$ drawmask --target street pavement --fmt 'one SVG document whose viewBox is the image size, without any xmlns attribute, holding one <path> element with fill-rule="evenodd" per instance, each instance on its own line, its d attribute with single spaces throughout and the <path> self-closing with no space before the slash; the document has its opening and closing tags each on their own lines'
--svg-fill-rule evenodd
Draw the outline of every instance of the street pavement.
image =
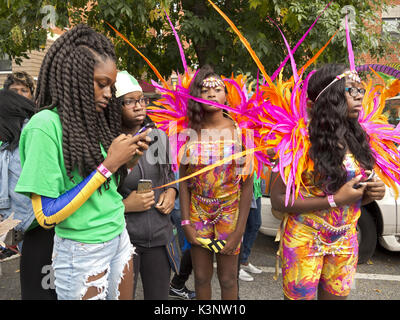
<svg viewBox="0 0 400 320">
<path fill-rule="evenodd" d="M 369 262 L 358 266 L 355 284 L 348 300 L 400 300 L 400 252 L 389 252 L 378 245 L 376 252 Z M 259 233 L 250 257 L 250 262 L 256 266 L 261 267 L 264 273 L 253 275 L 255 280 L 251 282 L 239 281 L 239 295 L 241 300 L 283 300 L 282 287 L 282 278 L 280 274 L 277 281 L 273 280 L 275 264 L 275 255 L 278 245 L 274 241 L 273 237 L 269 237 Z M 0 300 L 20 300 L 19 263 L 19 258 L 10 261 L 6 261 L 1 264 L 2 275 L 0 277 Z M 220 300 L 220 291 L 218 281 L 215 270 L 212 282 L 212 300 Z M 142 288 L 139 280 L 136 296 L 136 300 L 143 300 Z M 187 284 L 187 288 L 194 289 L 193 275 L 192 274 Z"/>
</svg>

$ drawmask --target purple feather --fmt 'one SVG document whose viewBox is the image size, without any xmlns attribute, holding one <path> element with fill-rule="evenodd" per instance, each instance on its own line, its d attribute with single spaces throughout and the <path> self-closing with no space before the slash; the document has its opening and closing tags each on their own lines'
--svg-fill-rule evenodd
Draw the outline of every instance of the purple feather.
<svg viewBox="0 0 400 320">
<path fill-rule="evenodd" d="M 397 69 L 386 65 L 376 64 L 363 64 L 365 65 L 356 66 L 356 70 L 357 72 L 361 72 L 370 71 L 370 68 L 378 72 L 384 73 L 395 78 L 400 79 L 400 70 Z"/>
</svg>

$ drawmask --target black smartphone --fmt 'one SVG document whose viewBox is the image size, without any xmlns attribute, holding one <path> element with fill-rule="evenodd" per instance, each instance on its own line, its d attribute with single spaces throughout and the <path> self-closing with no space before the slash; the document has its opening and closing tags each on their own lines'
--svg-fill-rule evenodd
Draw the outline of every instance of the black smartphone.
<svg viewBox="0 0 400 320">
<path fill-rule="evenodd" d="M 138 130 L 138 131 L 135 135 L 135 136 L 140 134 L 145 131 L 149 128 L 155 128 L 155 123 L 153 122 L 149 122 L 151 123 L 148 123 L 144 126 Z"/>
</svg>

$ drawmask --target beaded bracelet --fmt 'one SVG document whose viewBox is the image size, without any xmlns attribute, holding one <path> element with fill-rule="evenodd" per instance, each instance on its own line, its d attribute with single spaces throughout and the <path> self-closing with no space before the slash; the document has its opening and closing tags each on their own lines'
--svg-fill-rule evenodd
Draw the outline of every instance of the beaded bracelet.
<svg viewBox="0 0 400 320">
<path fill-rule="evenodd" d="M 108 179 L 110 176 L 111 178 L 112 173 L 113 172 L 111 172 L 101 163 L 97 168 L 97 169 L 102 175 Z"/>
<path fill-rule="evenodd" d="M 327 197 L 330 207 L 334 208 L 337 207 L 337 206 L 334 200 L 334 196 L 332 195 L 328 195 Z"/>
<path fill-rule="evenodd" d="M 181 226 L 188 225 L 190 224 L 190 220 L 182 220 L 181 222 Z"/>
</svg>

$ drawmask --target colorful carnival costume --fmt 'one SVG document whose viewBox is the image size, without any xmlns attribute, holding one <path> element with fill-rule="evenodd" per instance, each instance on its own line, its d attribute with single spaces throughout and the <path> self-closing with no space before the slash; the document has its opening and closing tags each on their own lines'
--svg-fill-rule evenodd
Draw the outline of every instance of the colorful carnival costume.
<svg viewBox="0 0 400 320">
<path fill-rule="evenodd" d="M 272 167 L 273 171 L 278 172 L 286 186 L 286 205 L 299 197 L 324 196 L 321 191 L 314 188 L 310 175 L 314 165 L 309 156 L 310 142 L 308 134 L 307 93 L 308 82 L 314 71 L 305 76 L 305 71 L 321 55 L 336 33 L 327 42 L 305 65 L 298 69 L 293 56 L 322 14 L 321 13 L 297 44 L 292 49 L 279 28 L 288 51 L 288 55 L 271 77 L 266 72 L 264 67 L 249 43 L 233 23 L 212 1 L 207 0 L 227 22 L 246 48 L 259 69 L 264 79 L 261 86 L 258 80 L 256 91 L 251 97 L 247 96 L 245 77 L 239 77 L 224 80 L 228 90 L 228 107 L 188 95 L 191 78 L 186 71 L 184 76 L 178 78 L 178 84 L 173 91 L 165 85 L 152 84 L 163 94 L 157 107 L 153 109 L 153 120 L 163 127 L 171 138 L 185 128 L 186 107 L 188 99 L 222 108 L 229 111 L 232 118 L 239 124 L 244 142 L 246 129 L 251 129 L 255 133 L 252 145 L 246 150 L 246 154 L 254 153 L 255 164 L 252 171 L 260 175 L 262 164 Z M 284 239 L 278 253 L 283 260 L 285 293 L 292 298 L 313 296 L 313 283 L 320 280 L 327 291 L 337 295 L 347 295 L 355 270 L 358 247 L 355 236 L 355 226 L 360 215 L 360 202 L 352 206 L 323 211 L 318 214 L 292 215 L 285 215 L 281 231 L 277 236 L 277 240 Z M 381 180 L 398 194 L 396 183 L 400 183 L 400 153 L 396 146 L 400 141 L 400 126 L 390 125 L 383 113 L 384 104 L 386 99 L 397 94 L 400 86 L 399 80 L 393 80 L 388 86 L 372 86 L 371 82 L 365 85 L 367 90 L 363 102 L 363 110 L 360 114 L 359 122 L 368 135 L 370 145 L 375 161 L 374 171 Z M 348 46 L 351 75 L 363 71 L 376 70 L 400 78 L 398 70 L 379 65 L 355 66 L 346 17 L 346 37 Z M 362 170 L 354 161 L 350 154 L 344 159 L 349 179 Z M 298 254 L 309 259 L 304 265 L 311 264 L 312 268 L 303 268 L 299 274 L 295 276 L 299 269 L 293 262 L 293 257 Z M 290 59 L 293 75 L 289 80 L 283 81 L 281 70 Z M 273 149 L 275 153 L 276 167 L 267 155 L 268 149 Z M 213 170 L 216 165 L 210 165 L 202 168 L 202 174 L 207 170 Z M 349 265 L 337 270 L 328 267 L 334 265 Z M 325 268 L 321 268 L 321 257 L 325 257 Z M 172 121 L 177 123 L 173 130 L 168 125 Z M 309 241 L 308 247 L 303 247 L 304 241 Z M 193 171 L 192 176 L 186 177 L 192 179 L 197 173 Z M 229 156 L 226 160 L 231 161 L 233 156 Z M 183 51 L 180 45 L 181 57 Z M 178 150 L 183 146 L 177 145 Z"/>
<path fill-rule="evenodd" d="M 279 254 L 282 259 L 283 284 L 285 295 L 290 298 L 313 298 L 319 282 L 328 293 L 340 296 L 348 295 L 356 268 L 358 249 L 356 230 L 357 221 L 361 213 L 360 208 L 361 200 L 352 205 L 305 214 L 285 214 L 277 240 L 281 240 Z M 247 41 L 229 19 L 209 0 L 212 5 L 231 26 L 247 49 L 262 73 L 266 84 L 260 88 L 264 102 L 260 103 L 263 111 L 259 118 L 263 122 L 260 133 L 262 137 L 261 143 L 266 146 L 273 147 L 278 164 L 273 170 L 279 173 L 286 186 L 285 205 L 299 197 L 327 196 L 321 191 L 314 187 L 312 172 L 314 165 L 309 156 L 310 141 L 308 134 L 307 95 L 308 80 L 315 71 L 303 78 L 305 70 L 322 52 L 334 35 L 320 51 L 304 66 L 298 70 L 293 57 L 294 53 L 318 19 L 314 23 L 292 50 L 280 30 L 289 54 L 270 79 Z M 400 126 L 391 126 L 383 112 L 386 99 L 397 94 L 400 88 L 400 81 L 395 79 L 387 85 L 373 86 L 371 82 L 364 84 L 366 91 L 363 102 L 363 110 L 360 114 L 359 122 L 368 135 L 370 145 L 375 161 L 374 169 L 380 179 L 398 194 L 396 183 L 400 183 L 400 153 L 396 146 L 400 141 Z M 355 66 L 349 31 L 346 18 L 346 37 L 349 54 L 350 72 L 337 76 L 336 82 L 346 75 L 358 79 L 357 71 L 375 71 L 383 72 L 399 79 L 400 72 L 392 67 L 376 65 Z M 364 174 L 352 155 L 346 154 L 344 161 L 348 180 L 359 174 Z M 290 58 L 293 76 L 288 82 L 283 81 L 280 72 Z"/>
<path fill-rule="evenodd" d="M 229 234 L 235 230 L 239 211 L 240 189 L 240 166 L 235 160 L 230 163 L 224 164 L 211 170 L 191 178 L 188 181 L 188 188 L 190 192 L 190 220 L 200 238 L 209 239 L 226 240 Z M 186 146 L 185 153 L 186 159 L 190 162 L 187 166 L 187 174 L 189 175 L 198 171 L 222 158 L 225 158 L 237 152 L 241 145 L 233 140 L 217 140 L 219 141 L 199 142 L 189 142 Z M 235 255 L 240 253 L 240 244 L 235 251 Z"/>
<path fill-rule="evenodd" d="M 358 251 L 356 225 L 361 213 L 360 206 L 362 201 L 361 200 L 349 206 L 339 207 L 299 214 L 291 213 L 286 216 L 284 233 L 281 242 L 283 289 L 286 297 L 293 299 L 313 299 L 316 294 L 318 283 L 322 285 L 325 291 L 338 296 L 347 296 L 350 291 L 357 265 Z M 326 193 L 314 186 L 313 172 L 307 171 L 302 174 L 306 186 L 300 189 L 304 198 L 313 197 L 325 197 Z M 347 181 L 360 174 L 364 176 L 364 171 L 351 154 L 347 152 L 343 163 L 347 172 Z"/>
</svg>

